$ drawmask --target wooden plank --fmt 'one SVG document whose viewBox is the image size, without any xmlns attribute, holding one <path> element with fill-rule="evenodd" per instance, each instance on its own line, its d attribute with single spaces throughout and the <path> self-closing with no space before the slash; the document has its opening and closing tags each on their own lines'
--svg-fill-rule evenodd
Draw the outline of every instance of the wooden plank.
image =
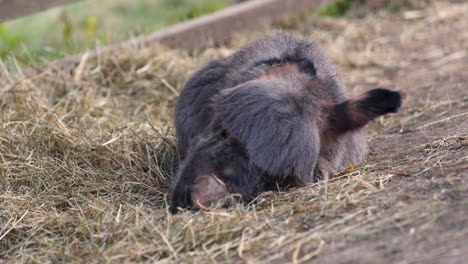
<svg viewBox="0 0 468 264">
<path fill-rule="evenodd" d="M 81 0 L 0 0 L 0 22 L 10 20 L 24 16 L 55 7 L 79 1 Z"/>
<path fill-rule="evenodd" d="M 256 0 L 233 6 L 224 10 L 183 23 L 181 23 L 150 35 L 139 38 L 135 41 L 143 45 L 158 43 L 165 45 L 171 48 L 190 50 L 201 48 L 214 43 L 219 43 L 228 39 L 235 33 L 243 32 L 266 27 L 274 23 L 322 6 L 333 2 L 336 0 Z"/>
<path fill-rule="evenodd" d="M 176 49 L 193 50 L 201 48 L 228 40 L 233 34 L 247 31 L 260 29 L 283 20 L 337 1 L 338 0 L 252 0 L 244 3 L 232 6 L 224 10 L 175 25 L 149 35 L 138 37 L 132 40 L 87 53 L 87 58 L 92 59 L 98 56 L 98 54 L 117 50 L 121 48 L 144 47 L 160 44 Z M 76 65 L 82 55 L 62 60 L 54 63 L 56 67 L 64 67 Z"/>
</svg>

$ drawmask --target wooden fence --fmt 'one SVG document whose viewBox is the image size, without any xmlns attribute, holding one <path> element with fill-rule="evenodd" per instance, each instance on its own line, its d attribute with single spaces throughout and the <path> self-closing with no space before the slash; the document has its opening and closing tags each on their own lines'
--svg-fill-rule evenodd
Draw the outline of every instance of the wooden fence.
<svg viewBox="0 0 468 264">
<path fill-rule="evenodd" d="M 178 24 L 150 35 L 141 37 L 136 39 L 137 43 L 144 45 L 159 43 L 172 48 L 183 49 L 188 50 L 202 48 L 208 44 L 217 43 L 227 40 L 235 33 L 252 30 L 268 26 L 274 23 L 322 6 L 331 3 L 336 0 L 255 0 L 245 2 L 217 12 L 213 14 L 200 17 L 187 22 Z"/>
<path fill-rule="evenodd" d="M 70 3 L 76 2 L 81 0 L 0 0 L 0 23 L 5 21 L 10 20 L 31 14 L 33 14 L 44 10 Z"/>
</svg>

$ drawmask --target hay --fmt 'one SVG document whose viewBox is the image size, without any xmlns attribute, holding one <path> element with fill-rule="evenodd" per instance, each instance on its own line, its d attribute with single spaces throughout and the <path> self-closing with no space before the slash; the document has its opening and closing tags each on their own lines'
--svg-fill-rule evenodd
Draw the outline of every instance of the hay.
<svg viewBox="0 0 468 264">
<path fill-rule="evenodd" d="M 99 57 L 97 61 L 89 61 L 84 57 L 72 73 L 51 68 L 28 78 L 19 70 L 13 72 L 0 65 L 0 263 L 111 262 L 212 263 L 221 262 L 282 263 L 302 263 L 317 259 L 325 262 L 355 244 L 368 243 L 372 246 L 383 239 L 390 249 L 398 248 L 400 235 L 416 244 L 423 231 L 437 241 L 453 231 L 437 231 L 437 219 L 466 204 L 468 187 L 462 175 L 466 170 L 466 125 L 462 122 L 466 112 L 466 98 L 455 95 L 466 88 L 467 75 L 461 74 L 468 64 L 463 57 L 450 57 L 447 68 L 440 68 L 437 76 L 429 69 L 419 66 L 428 63 L 439 67 L 443 58 L 466 48 L 467 32 L 458 30 L 468 28 L 468 19 L 455 12 L 468 13 L 468 4 L 449 5 L 443 3 L 423 9 L 425 16 L 417 19 L 405 19 L 403 14 L 379 14 L 366 17 L 336 19 L 307 17 L 287 25 L 291 31 L 319 42 L 328 50 L 344 71 L 344 79 L 354 94 L 376 86 L 405 89 L 407 101 L 402 113 L 382 118 L 370 126 L 373 151 L 366 163 L 341 174 L 332 180 L 285 192 L 263 194 L 249 204 L 235 204 L 232 208 L 187 212 L 172 216 L 168 213 L 167 194 L 171 176 L 169 162 L 175 155 L 172 112 L 178 93 L 189 76 L 207 60 L 226 54 L 263 33 L 239 37 L 225 47 L 207 50 L 191 55 L 163 49 L 125 50 Z M 451 42 L 436 42 L 445 32 L 452 35 Z M 414 56 L 414 51 L 426 48 L 428 57 Z M 405 72 L 412 69 L 412 75 L 394 75 L 397 68 Z M 342 261 L 354 256 L 360 259 L 366 255 L 349 253 Z M 465 234 L 464 224 L 452 232 Z M 428 87 L 437 87 L 440 91 L 427 91 Z M 407 252 L 401 256 L 418 259 Z M 395 19 L 401 19 L 401 25 L 394 26 Z"/>
</svg>

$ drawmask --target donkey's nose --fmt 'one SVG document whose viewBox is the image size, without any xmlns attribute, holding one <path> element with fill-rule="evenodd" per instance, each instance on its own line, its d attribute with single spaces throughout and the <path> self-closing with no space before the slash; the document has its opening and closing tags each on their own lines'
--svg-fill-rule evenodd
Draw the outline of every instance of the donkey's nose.
<svg viewBox="0 0 468 264">
<path fill-rule="evenodd" d="M 207 175 L 203 175 L 199 177 L 195 180 L 195 184 L 193 186 L 192 197 L 191 197 L 193 204 L 202 207 L 209 207 L 214 205 L 228 195 L 228 192 L 224 183 L 217 177 L 213 174 L 209 174 Z"/>
</svg>

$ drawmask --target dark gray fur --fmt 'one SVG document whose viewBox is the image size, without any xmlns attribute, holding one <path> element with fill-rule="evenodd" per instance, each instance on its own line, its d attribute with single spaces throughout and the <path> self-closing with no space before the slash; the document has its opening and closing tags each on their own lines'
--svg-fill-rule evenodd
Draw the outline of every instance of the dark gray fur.
<svg viewBox="0 0 468 264">
<path fill-rule="evenodd" d="M 288 34 L 280 33 L 260 40 L 228 57 L 213 61 L 192 76 L 184 88 L 176 105 L 175 118 L 176 132 L 181 163 L 178 168 L 171 192 L 171 208 L 174 213 L 178 207 L 192 207 L 194 202 L 191 193 L 196 179 L 202 175 L 214 175 L 224 183 L 229 193 L 239 193 L 244 200 L 249 200 L 272 186 L 295 186 L 326 179 L 330 171 L 361 163 L 367 151 L 367 145 L 364 131 L 360 128 L 376 116 L 396 111 L 402 102 L 398 93 L 382 89 L 374 90 L 358 99 L 350 100 L 339 78 L 334 64 L 316 44 L 295 38 Z M 299 73 L 280 74 L 285 64 L 299 68 Z M 277 68 L 279 74 L 271 74 Z"/>
</svg>

